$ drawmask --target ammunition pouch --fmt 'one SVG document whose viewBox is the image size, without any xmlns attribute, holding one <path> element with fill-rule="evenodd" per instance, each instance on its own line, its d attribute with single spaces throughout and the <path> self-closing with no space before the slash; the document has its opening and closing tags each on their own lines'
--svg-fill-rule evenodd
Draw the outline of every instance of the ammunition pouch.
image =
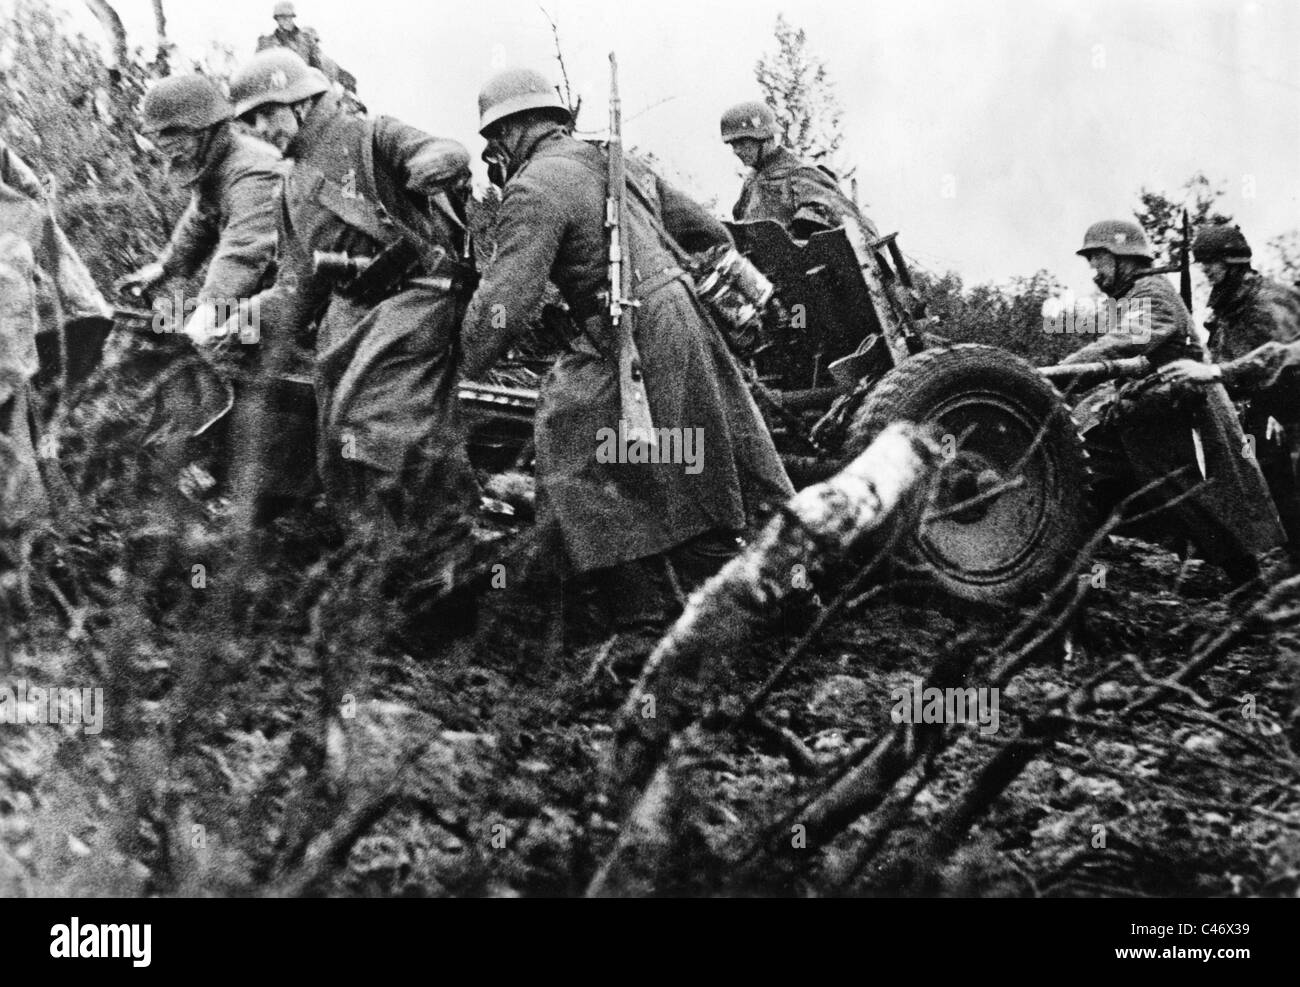
<svg viewBox="0 0 1300 987">
<path fill-rule="evenodd" d="M 471 264 L 454 259 L 440 249 L 431 264 L 404 237 L 387 246 L 374 258 L 351 257 L 347 255 L 317 254 L 315 266 L 317 273 L 334 279 L 333 292 L 365 307 L 372 307 L 408 287 L 441 290 L 449 294 L 470 295 L 477 283 L 477 273 Z"/>
<path fill-rule="evenodd" d="M 575 342 L 582 331 L 580 326 L 570 310 L 562 305 L 551 303 L 547 303 L 542 306 L 535 335 L 537 340 L 546 351 L 553 352 L 573 349 Z"/>
</svg>

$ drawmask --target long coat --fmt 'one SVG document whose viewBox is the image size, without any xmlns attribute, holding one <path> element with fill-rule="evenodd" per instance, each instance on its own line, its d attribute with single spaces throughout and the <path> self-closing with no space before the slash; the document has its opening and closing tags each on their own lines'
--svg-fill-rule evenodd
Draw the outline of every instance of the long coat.
<svg viewBox="0 0 1300 987">
<path fill-rule="evenodd" d="M 1246 271 L 1239 281 L 1211 292 L 1210 305 L 1214 315 L 1206 323 L 1209 334 L 1208 345 L 1212 359 L 1221 365 L 1224 385 L 1234 398 L 1251 400 L 1252 412 L 1273 416 L 1281 423 L 1300 432 L 1300 291 L 1263 277 L 1254 271 Z"/>
<path fill-rule="evenodd" d="M 1288 535 L 1292 558 L 1300 557 L 1300 291 L 1247 270 L 1216 285 L 1209 299 L 1213 314 L 1206 324 L 1209 333 L 1208 346 L 1212 359 L 1221 366 L 1224 387 L 1233 399 L 1247 402 L 1242 425 L 1255 442 L 1256 455 Z M 1283 426 L 1280 445 L 1268 422 L 1271 417 Z"/>
<path fill-rule="evenodd" d="M 371 258 L 403 237 L 403 227 L 424 246 L 425 275 L 442 275 L 467 254 L 466 229 L 440 184 L 464 173 L 469 154 L 459 143 L 431 136 L 387 116 L 372 120 L 344 111 L 335 95 L 324 95 L 285 152 L 295 165 L 285 182 L 281 220 L 281 272 L 269 304 L 274 327 L 301 337 L 319 319 L 315 342 L 315 378 L 319 415 L 317 466 L 328 493 L 340 501 L 363 495 L 356 487 L 356 464 L 389 476 L 435 464 L 443 487 L 455 498 L 470 499 L 474 487 L 455 420 L 453 346 L 467 291 L 460 282 L 443 286 L 414 277 L 398 280 L 379 302 L 350 297 L 342 286 L 314 270 L 313 253 L 318 250 Z M 434 257 L 442 257 L 447 268 L 434 270 Z"/>
<path fill-rule="evenodd" d="M 193 183 L 192 197 L 158 260 L 168 276 L 190 277 L 205 261 L 209 264 L 199 296 L 201 301 L 249 299 L 266 285 L 275 260 L 277 225 L 277 196 L 288 166 L 273 146 L 226 126 L 218 130 L 206 163 Z"/>
<path fill-rule="evenodd" d="M 550 279 L 585 327 L 570 351 L 559 358 L 544 381 L 535 426 L 541 523 L 555 525 L 572 566 L 586 571 L 655 555 L 712 529 L 747 531 L 764 503 L 782 503 L 793 491 L 767 431 L 719 331 L 701 307 L 667 237 L 689 252 L 730 241 L 726 229 L 687 197 L 629 158 L 629 246 L 635 296 L 639 299 L 634 338 L 640 354 L 653 426 L 703 436 L 702 470 L 689 472 L 685 463 L 602 462 L 602 440 L 619 431 L 621 410 L 613 336 L 598 299 L 607 279 L 606 157 L 599 148 L 574 139 L 558 129 L 542 134 L 506 186 L 498 214 L 496 256 L 472 300 L 462 329 L 463 371 L 471 379 L 492 365 L 524 330 Z"/>
<path fill-rule="evenodd" d="M 1131 412 L 1114 418 L 1118 439 L 1139 483 L 1144 485 L 1190 465 L 1192 474 L 1159 489 L 1162 500 L 1199 482 L 1193 427 L 1199 433 L 1204 453 L 1207 488 L 1171 509 L 1171 514 L 1205 559 L 1234 567 L 1284 543 L 1285 537 L 1258 463 L 1242 453 L 1247 445 L 1231 401 L 1221 384 L 1197 389 L 1181 402 L 1150 387 L 1151 379 L 1119 388 L 1113 405 Z M 1157 367 L 1181 358 L 1204 359 L 1206 351 L 1195 338 L 1190 314 L 1165 275 L 1138 277 L 1117 299 L 1127 303 L 1131 323 L 1114 328 L 1139 330 L 1111 332 L 1069 356 L 1067 363 L 1145 355 Z"/>
</svg>

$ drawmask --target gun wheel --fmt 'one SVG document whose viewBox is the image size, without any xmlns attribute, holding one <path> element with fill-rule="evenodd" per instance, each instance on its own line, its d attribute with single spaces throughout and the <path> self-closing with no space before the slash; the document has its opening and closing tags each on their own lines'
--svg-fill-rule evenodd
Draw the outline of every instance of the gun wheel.
<svg viewBox="0 0 1300 987">
<path fill-rule="evenodd" d="M 946 594 L 976 603 L 1010 605 L 1046 589 L 1068 571 L 1087 537 L 1090 521 L 1087 456 L 1078 428 L 1058 391 L 1027 362 L 996 347 L 965 344 L 925 351 L 890 371 L 869 394 L 850 425 L 845 452 L 856 456 L 891 422 L 901 420 L 933 425 L 947 456 L 924 519 L 906 553 Z"/>
</svg>

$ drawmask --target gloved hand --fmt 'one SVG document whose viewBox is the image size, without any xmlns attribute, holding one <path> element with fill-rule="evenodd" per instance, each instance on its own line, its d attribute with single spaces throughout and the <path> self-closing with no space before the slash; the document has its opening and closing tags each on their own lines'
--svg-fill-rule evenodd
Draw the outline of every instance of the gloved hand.
<svg viewBox="0 0 1300 987">
<path fill-rule="evenodd" d="M 1173 386 L 1214 383 L 1222 378 L 1222 372 L 1218 366 L 1189 359 L 1182 359 L 1170 363 L 1159 370 L 1159 377 L 1163 383 Z"/>
<path fill-rule="evenodd" d="M 228 339 L 227 331 L 228 327 L 217 323 L 217 313 L 213 304 L 199 304 L 184 325 L 183 332 L 198 347 L 210 346 Z"/>
<path fill-rule="evenodd" d="M 448 139 L 436 139 L 416 153 L 407 163 L 408 187 L 411 191 L 428 195 L 436 194 L 460 183 L 464 173 L 468 171 L 470 159 L 468 150 L 458 142 Z"/>
</svg>

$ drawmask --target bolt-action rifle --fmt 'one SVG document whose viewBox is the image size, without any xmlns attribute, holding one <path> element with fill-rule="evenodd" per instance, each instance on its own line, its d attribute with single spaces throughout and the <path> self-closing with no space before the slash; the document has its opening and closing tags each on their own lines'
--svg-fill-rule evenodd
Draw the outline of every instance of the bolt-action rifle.
<svg viewBox="0 0 1300 987">
<path fill-rule="evenodd" d="M 634 442 L 653 442 L 654 432 L 639 354 L 634 341 L 635 317 L 639 301 L 633 300 L 627 226 L 627 196 L 624 155 L 621 132 L 621 110 L 615 53 L 610 55 L 610 132 L 608 144 L 608 178 L 606 212 L 606 226 L 609 232 L 607 307 L 618 361 L 621 414 L 628 437 Z"/>
</svg>

